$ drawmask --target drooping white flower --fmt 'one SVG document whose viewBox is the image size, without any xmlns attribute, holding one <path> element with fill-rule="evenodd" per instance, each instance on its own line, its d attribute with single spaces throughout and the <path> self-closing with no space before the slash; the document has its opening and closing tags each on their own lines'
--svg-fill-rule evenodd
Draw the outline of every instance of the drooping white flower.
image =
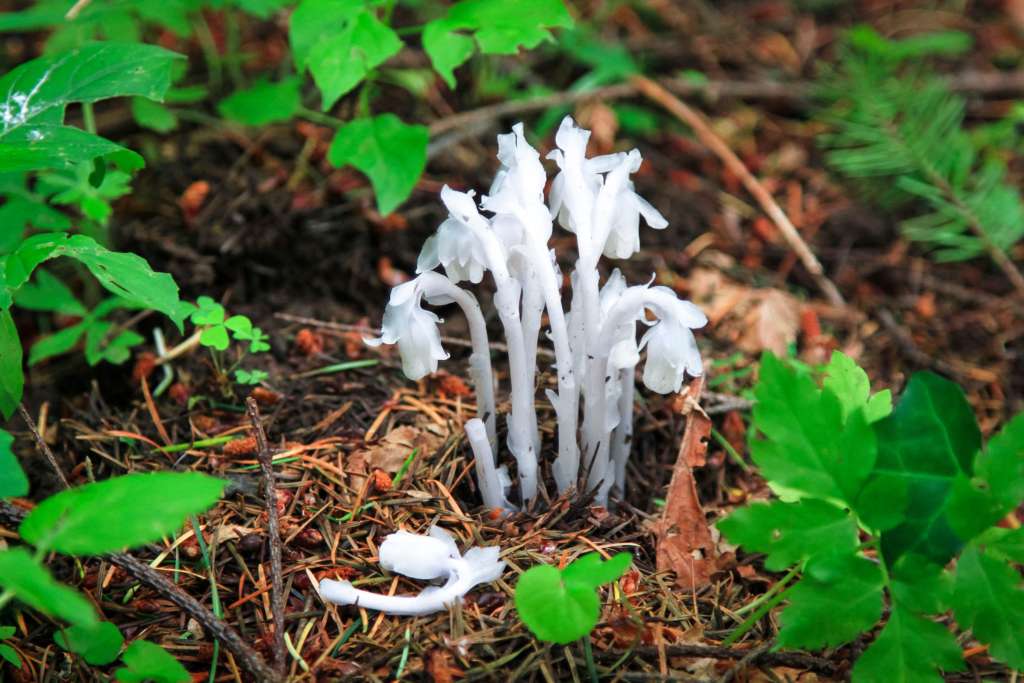
<svg viewBox="0 0 1024 683">
<path fill-rule="evenodd" d="M 571 232 L 577 232 L 577 225 L 581 225 L 588 232 L 594 200 L 603 182 L 601 175 L 615 167 L 624 155 L 614 154 L 586 158 L 586 148 L 591 134 L 588 130 L 580 128 L 570 116 L 566 116 L 562 121 L 556 135 L 557 148 L 548 154 L 548 158 L 555 161 L 560 170 L 552 183 L 549 198 L 551 216 L 558 218 L 560 225 Z"/>
<path fill-rule="evenodd" d="M 647 357 L 643 375 L 643 384 L 653 391 L 664 394 L 680 391 L 686 373 L 696 378 L 702 374 L 702 361 L 693 331 L 676 316 L 665 316 L 645 333 L 641 341 L 641 348 L 646 347 Z"/>
<path fill-rule="evenodd" d="M 634 149 L 627 154 L 614 169 L 609 172 L 595 202 L 595 213 L 600 220 L 608 221 L 607 225 L 602 225 L 600 234 L 606 237 L 601 251 L 610 258 L 627 259 L 640 250 L 639 227 L 641 215 L 650 228 L 663 229 L 668 225 L 667 220 L 648 202 L 635 192 L 634 184 L 627 177 L 638 170 L 642 161 L 639 151 Z"/>
<path fill-rule="evenodd" d="M 417 262 L 417 273 L 423 273 L 442 265 L 447 275 L 456 283 L 466 279 L 475 284 L 480 282 L 487 267 L 484 248 L 470 223 L 486 229 L 487 220 L 479 214 L 473 197 L 475 192 L 458 192 L 445 185 L 441 192 L 441 197 L 449 212 L 449 216 L 424 244 Z"/>
<path fill-rule="evenodd" d="M 421 307 L 424 294 L 418 278 L 393 288 L 384 314 L 381 338 L 364 338 L 364 342 L 371 346 L 397 343 L 402 360 L 403 371 L 409 379 L 416 380 L 437 371 L 438 361 L 450 357 L 442 345 L 438 326 L 441 321 L 437 315 Z M 427 299 L 433 303 L 450 303 L 450 299 L 435 296 Z"/>
<path fill-rule="evenodd" d="M 418 616 L 444 610 L 459 603 L 464 595 L 476 585 L 498 580 L 506 564 L 499 560 L 499 548 L 495 546 L 470 548 L 465 554 L 460 554 L 451 536 L 439 527 L 432 527 L 427 536 L 400 531 L 388 536 L 380 548 L 381 565 L 387 570 L 423 580 L 446 579 L 444 586 L 429 586 L 416 596 L 389 596 L 354 588 L 349 581 L 321 580 L 318 590 L 322 599 L 340 605 L 354 605 L 398 615 Z"/>
</svg>

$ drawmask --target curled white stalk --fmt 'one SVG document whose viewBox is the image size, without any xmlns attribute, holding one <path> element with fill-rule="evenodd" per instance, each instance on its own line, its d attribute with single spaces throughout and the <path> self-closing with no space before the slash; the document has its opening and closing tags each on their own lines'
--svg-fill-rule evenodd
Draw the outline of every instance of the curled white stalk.
<svg viewBox="0 0 1024 683">
<path fill-rule="evenodd" d="M 418 379 L 437 370 L 438 361 L 449 358 L 444 350 L 437 327 L 441 321 L 435 314 L 421 308 L 422 298 L 435 306 L 456 302 L 465 315 L 469 326 L 472 349 L 470 360 L 470 373 L 475 385 L 477 397 L 477 414 L 486 426 L 488 438 L 496 444 L 496 410 L 494 381 L 490 360 L 490 349 L 485 320 L 478 302 L 472 294 L 456 285 L 448 278 L 435 272 L 424 272 L 415 279 L 393 288 L 390 299 L 385 311 L 381 337 L 364 339 L 368 345 L 398 344 L 405 374 L 411 379 Z"/>
<path fill-rule="evenodd" d="M 428 535 L 419 535 L 401 531 L 389 535 L 379 549 L 380 565 L 386 570 L 421 580 L 446 579 L 442 586 L 429 586 L 416 596 L 390 596 L 357 589 L 349 581 L 321 580 L 318 589 L 322 599 L 342 606 L 351 605 L 398 615 L 419 616 L 445 610 L 460 603 L 464 595 L 476 585 L 498 580 L 506 564 L 498 559 L 499 550 L 497 546 L 473 548 L 461 555 L 450 534 L 435 526 L 431 528 Z"/>
</svg>

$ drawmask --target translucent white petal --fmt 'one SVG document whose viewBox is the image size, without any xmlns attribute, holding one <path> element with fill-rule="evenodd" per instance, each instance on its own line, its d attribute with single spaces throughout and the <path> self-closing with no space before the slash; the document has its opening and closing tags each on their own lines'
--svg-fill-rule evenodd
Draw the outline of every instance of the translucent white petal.
<svg viewBox="0 0 1024 683">
<path fill-rule="evenodd" d="M 451 572 L 452 560 L 459 557 L 457 548 L 449 536 L 447 540 L 431 536 L 418 535 L 404 531 L 398 531 L 387 536 L 379 549 L 379 563 L 387 571 L 422 580 L 431 580 L 448 576 Z"/>
</svg>

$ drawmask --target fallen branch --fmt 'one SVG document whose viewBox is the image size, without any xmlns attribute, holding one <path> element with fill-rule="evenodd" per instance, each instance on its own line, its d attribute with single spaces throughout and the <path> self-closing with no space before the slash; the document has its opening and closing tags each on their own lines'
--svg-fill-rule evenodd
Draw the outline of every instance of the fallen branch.
<svg viewBox="0 0 1024 683">
<path fill-rule="evenodd" d="M 797 652 L 760 651 L 751 658 L 752 649 L 692 644 L 677 644 L 660 647 L 650 646 L 635 647 L 631 652 L 646 657 L 658 657 L 661 651 L 670 657 L 686 657 L 743 660 L 749 657 L 748 664 L 752 666 L 780 666 L 813 671 L 828 675 L 835 674 L 839 668 L 834 663 L 824 658 Z M 619 659 L 625 653 L 617 650 L 609 650 L 598 655 L 606 659 Z"/>
<path fill-rule="evenodd" d="M 273 657 L 276 670 L 283 674 L 287 657 L 284 635 L 284 600 L 281 541 L 272 458 L 265 432 L 262 425 L 256 400 L 250 396 L 246 400 L 247 411 L 257 443 L 257 455 L 262 475 L 263 491 L 268 518 L 268 530 L 271 565 L 271 606 L 274 629 L 273 650 Z"/>
<path fill-rule="evenodd" d="M 845 301 L 833 282 L 825 275 L 823 267 L 790 220 L 772 196 L 750 172 L 742 161 L 710 127 L 701 114 L 687 105 L 658 83 L 644 76 L 634 76 L 631 80 L 643 95 L 660 105 L 690 127 L 704 145 L 710 149 L 741 182 L 779 229 L 783 237 L 807 270 L 829 302 L 837 306 L 845 306 Z"/>
<path fill-rule="evenodd" d="M 33 435 L 36 445 L 39 450 L 46 458 L 65 489 L 71 488 L 70 484 L 63 471 L 60 467 L 53 452 L 46 443 L 39 431 L 35 422 L 27 411 L 23 403 L 19 403 L 19 411 L 23 419 Z"/>
</svg>

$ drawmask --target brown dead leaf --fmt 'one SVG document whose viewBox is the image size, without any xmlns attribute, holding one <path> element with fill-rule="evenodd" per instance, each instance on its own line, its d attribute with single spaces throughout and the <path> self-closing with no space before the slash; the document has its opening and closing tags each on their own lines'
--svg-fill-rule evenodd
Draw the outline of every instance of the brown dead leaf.
<svg viewBox="0 0 1024 683">
<path fill-rule="evenodd" d="M 770 350 L 777 355 L 782 356 L 786 355 L 788 346 L 795 342 L 800 321 L 800 303 L 796 298 L 780 290 L 770 289 L 761 293 L 760 301 L 749 309 L 744 318 L 745 333 L 736 341 L 740 348 L 751 353 L 759 353 L 765 350 Z"/>
<path fill-rule="evenodd" d="M 463 677 L 463 672 L 452 664 L 450 653 L 442 649 L 434 649 L 429 652 L 426 669 L 431 678 L 434 683 L 453 683 L 454 679 Z"/>
<path fill-rule="evenodd" d="M 666 504 L 656 528 L 657 540 L 657 566 L 659 571 L 675 571 L 677 585 L 689 591 L 707 584 L 716 569 L 717 549 L 698 497 L 695 481 L 690 463 L 703 462 L 711 429 L 711 421 L 703 410 L 689 410 L 686 426 L 666 499 Z M 696 378 L 688 390 L 695 401 L 701 395 L 704 378 Z"/>
</svg>

